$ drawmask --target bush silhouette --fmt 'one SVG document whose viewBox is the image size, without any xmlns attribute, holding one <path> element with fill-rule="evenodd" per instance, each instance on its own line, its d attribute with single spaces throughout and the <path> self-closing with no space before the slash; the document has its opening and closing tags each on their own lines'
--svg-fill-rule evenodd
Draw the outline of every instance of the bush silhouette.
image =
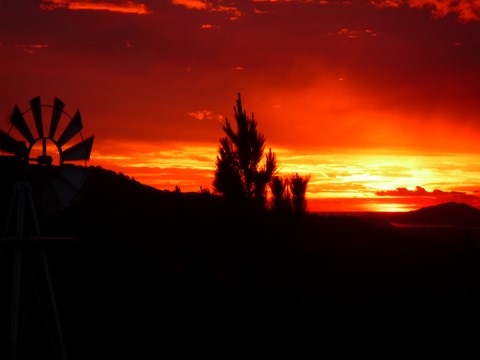
<svg viewBox="0 0 480 360">
<path fill-rule="evenodd" d="M 297 173 L 285 176 L 274 176 L 270 185 L 272 198 L 271 199 L 271 208 L 278 213 L 293 213 L 300 214 L 305 213 L 307 208 L 306 199 L 306 191 L 310 176 L 308 175 L 302 176 Z"/>
<path fill-rule="evenodd" d="M 299 213 L 304 213 L 307 207 L 306 200 L 306 193 L 307 187 L 310 177 L 310 175 L 302 176 L 297 173 L 291 175 L 289 181 L 289 188 L 291 193 L 291 197 L 292 205 L 294 212 Z"/>
</svg>

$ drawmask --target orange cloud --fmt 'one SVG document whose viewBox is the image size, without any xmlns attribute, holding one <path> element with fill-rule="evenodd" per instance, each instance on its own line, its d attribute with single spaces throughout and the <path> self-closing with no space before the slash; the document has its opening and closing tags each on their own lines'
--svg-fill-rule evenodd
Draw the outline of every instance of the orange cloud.
<svg viewBox="0 0 480 360">
<path fill-rule="evenodd" d="M 164 190 L 173 190 L 178 186 L 183 191 L 199 191 L 200 187 L 208 190 L 213 180 L 214 163 L 217 149 L 215 145 L 210 144 L 170 143 L 162 143 L 161 149 L 157 143 L 146 143 L 145 141 L 131 142 L 105 140 L 98 138 L 98 142 L 93 149 L 89 165 L 100 166 L 114 171 L 121 172 L 145 184 Z"/>
<path fill-rule="evenodd" d="M 148 14 L 149 12 L 144 4 L 137 3 L 133 1 L 123 1 L 105 2 L 87 1 L 89 0 L 81 1 L 59 0 L 41 0 L 40 9 L 45 10 L 67 9 L 70 10 L 98 10 L 143 15 Z"/>
<path fill-rule="evenodd" d="M 172 5 L 178 5 L 183 6 L 189 9 L 210 11 L 211 12 L 217 12 L 230 13 L 230 20 L 238 20 L 242 15 L 241 11 L 236 7 L 232 6 L 228 6 L 216 4 L 212 1 L 204 0 L 171 0 Z"/>
<path fill-rule="evenodd" d="M 212 29 L 217 28 L 219 27 L 212 24 L 204 24 L 200 26 L 202 27 L 200 28 L 205 29 Z"/>
<path fill-rule="evenodd" d="M 206 1 L 200 0 L 172 0 L 172 4 L 175 5 L 180 5 L 186 7 L 190 9 L 203 10 L 208 8 L 208 4 Z"/>
<path fill-rule="evenodd" d="M 254 4 L 255 2 L 262 3 L 313 3 L 316 1 L 312 0 L 253 0 Z M 326 0 L 318 0 L 318 3 L 321 4 L 326 4 L 330 1 Z M 350 2 L 344 1 L 340 1 L 343 3 L 348 3 Z"/>
<path fill-rule="evenodd" d="M 214 120 L 221 121 L 223 120 L 223 116 L 219 114 L 214 114 L 212 111 L 208 110 L 198 110 L 196 111 L 188 112 L 188 115 L 198 120 Z"/>
<path fill-rule="evenodd" d="M 475 21 L 480 21 L 480 1 L 476 0 L 370 0 L 370 3 L 377 7 L 398 7 L 401 5 L 405 4 L 413 8 L 431 7 L 433 16 L 436 18 L 443 17 L 451 13 L 457 14 L 460 21 L 464 22 Z"/>
</svg>

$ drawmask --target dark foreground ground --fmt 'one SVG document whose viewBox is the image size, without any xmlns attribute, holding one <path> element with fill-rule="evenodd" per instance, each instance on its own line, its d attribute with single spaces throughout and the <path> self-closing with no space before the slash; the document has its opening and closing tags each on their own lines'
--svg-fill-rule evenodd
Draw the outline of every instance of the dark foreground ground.
<svg viewBox="0 0 480 360">
<path fill-rule="evenodd" d="M 265 216 L 234 216 L 218 208 L 216 203 L 206 195 L 201 204 L 178 199 L 158 208 L 158 204 L 171 201 L 147 191 L 141 196 L 112 196 L 104 187 L 101 194 L 95 194 L 95 205 L 87 197 L 62 216 L 42 222 L 43 235 L 69 235 L 80 239 L 43 246 L 48 257 L 68 359 L 148 359 L 196 357 L 233 358 L 272 357 L 342 359 L 360 357 L 390 359 L 477 359 L 480 354 L 480 235 L 477 230 L 462 227 L 440 228 L 395 229 L 382 221 L 369 221 L 347 216 L 308 216 L 304 218 Z M 23 252 L 22 303 L 19 359 L 57 359 L 51 318 L 37 248 L 28 245 Z M 13 259 L 12 246 L 3 244 L 0 255 L 1 318 L 0 359 L 8 359 Z"/>
<path fill-rule="evenodd" d="M 343 237 L 341 231 L 351 225 L 347 219 L 329 219 L 337 226 L 310 238 L 296 238 L 292 233 L 285 239 L 276 238 L 265 244 L 252 243 L 247 239 L 225 236 L 219 243 L 205 245 L 194 233 L 177 246 L 162 244 L 166 240 L 175 241 L 175 234 L 141 234 L 140 242 L 149 243 L 149 248 L 115 239 L 95 238 L 46 248 L 55 288 L 68 359 L 102 359 L 124 357 L 135 359 L 146 359 L 166 357 L 205 356 L 226 358 L 290 353 L 296 357 L 345 358 L 360 356 L 394 359 L 407 358 L 477 358 L 480 353 L 478 346 L 480 336 L 478 234 L 469 235 L 464 231 L 425 237 L 399 235 L 396 230 L 386 231 L 381 238 L 368 239 L 368 233 L 354 232 Z M 49 315 L 47 299 L 41 276 L 41 265 L 35 258 L 35 250 L 24 251 L 25 272 L 21 337 L 22 358 L 38 358 L 39 353 L 54 350 L 51 337 L 55 329 L 42 318 Z M 2 309 L 9 309 L 11 276 L 2 276 Z M 11 274 L 12 254 L 9 249 L 2 251 L 2 275 Z M 1 322 L 4 331 L 8 333 L 8 312 L 3 311 Z M 5 358 L 8 336 L 3 336 L 1 358 Z M 34 290 L 36 283 L 39 289 L 39 297 Z"/>
</svg>

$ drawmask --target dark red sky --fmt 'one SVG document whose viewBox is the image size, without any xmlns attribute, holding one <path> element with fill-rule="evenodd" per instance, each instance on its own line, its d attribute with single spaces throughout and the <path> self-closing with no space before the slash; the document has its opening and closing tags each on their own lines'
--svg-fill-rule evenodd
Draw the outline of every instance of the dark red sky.
<svg viewBox="0 0 480 360">
<path fill-rule="evenodd" d="M 267 136 L 267 145 L 277 152 L 281 170 L 312 174 L 309 192 L 313 198 L 357 197 L 378 201 L 377 192 L 404 187 L 414 190 L 416 185 L 432 190 L 469 192 L 480 189 L 480 118 L 480 1 L 405 0 L 345 1 L 324 0 L 256 1 L 185 0 L 159 1 L 4 1 L 0 2 L 0 101 L 1 127 L 7 130 L 9 116 L 15 104 L 26 111 L 30 99 L 38 95 L 50 104 L 56 95 L 64 101 L 68 112 L 82 111 L 85 135 L 96 135 L 91 162 L 114 168 L 160 188 L 172 188 L 177 185 L 186 190 L 209 187 L 219 138 L 223 136 L 220 125 L 225 118 L 233 119 L 233 106 L 240 91 L 247 112 L 255 112 L 259 130 Z"/>
</svg>

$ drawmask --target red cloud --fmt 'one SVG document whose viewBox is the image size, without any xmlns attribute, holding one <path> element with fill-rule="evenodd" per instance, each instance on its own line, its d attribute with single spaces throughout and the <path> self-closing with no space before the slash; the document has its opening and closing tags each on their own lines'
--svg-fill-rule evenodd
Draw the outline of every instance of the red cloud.
<svg viewBox="0 0 480 360">
<path fill-rule="evenodd" d="M 369 28 L 360 30 L 358 29 L 343 28 L 333 34 L 331 32 L 330 35 L 335 35 L 343 37 L 350 39 L 353 39 L 358 38 L 365 35 L 372 36 L 374 37 L 379 35 L 379 33 L 370 29 Z"/>
<path fill-rule="evenodd" d="M 437 18 L 445 16 L 450 13 L 454 13 L 458 15 L 459 20 L 463 22 L 476 21 L 480 21 L 480 1 L 474 0 L 370 0 L 370 3 L 377 7 L 398 7 L 401 5 L 405 4 L 413 8 L 417 8 L 428 7 L 432 8 L 432 15 Z"/>
<path fill-rule="evenodd" d="M 48 45 L 46 44 L 32 44 L 28 45 L 15 45 L 15 47 L 21 49 L 25 52 L 30 54 L 34 54 L 35 53 L 39 50 L 48 48 Z"/>
</svg>

